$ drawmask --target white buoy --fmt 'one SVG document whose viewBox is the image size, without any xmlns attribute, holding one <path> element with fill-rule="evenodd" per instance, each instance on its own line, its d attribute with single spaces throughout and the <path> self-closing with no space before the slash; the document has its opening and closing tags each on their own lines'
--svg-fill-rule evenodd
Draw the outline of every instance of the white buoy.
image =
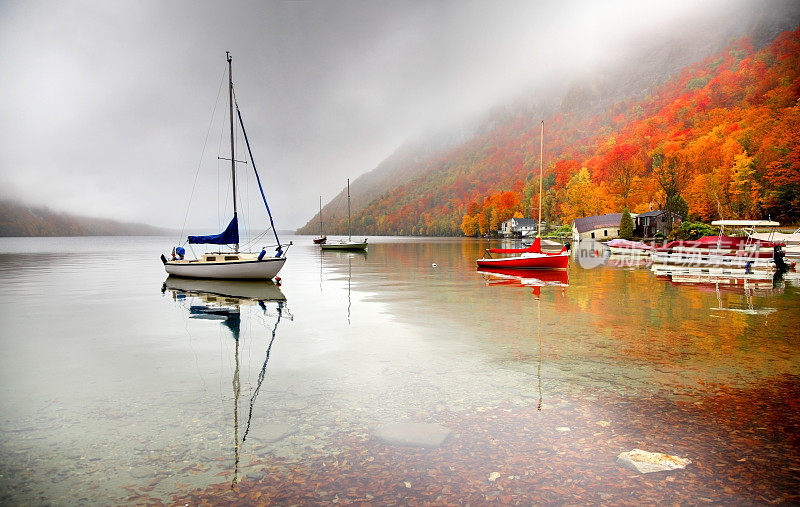
<svg viewBox="0 0 800 507">
<path fill-rule="evenodd" d="M 436 263 L 432 263 L 432 267 L 436 268 L 437 266 L 437 264 Z"/>
</svg>

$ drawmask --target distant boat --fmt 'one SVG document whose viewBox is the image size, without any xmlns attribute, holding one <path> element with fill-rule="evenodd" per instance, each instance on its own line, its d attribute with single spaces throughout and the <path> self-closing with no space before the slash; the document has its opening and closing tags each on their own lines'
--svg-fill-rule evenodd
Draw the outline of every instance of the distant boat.
<svg viewBox="0 0 800 507">
<path fill-rule="evenodd" d="M 366 237 L 362 242 L 356 242 L 352 241 L 351 226 L 350 205 L 349 177 L 347 183 L 348 220 L 348 241 L 341 240 L 334 242 L 321 244 L 321 248 L 324 250 L 346 250 L 365 251 L 367 248 L 367 241 Z"/>
<path fill-rule="evenodd" d="M 185 250 L 181 245 L 173 250 L 172 259 L 168 260 L 164 254 L 160 255 L 166 271 L 171 276 L 204 279 L 247 279 L 268 280 L 274 278 L 286 262 L 285 250 L 292 244 L 282 245 L 279 240 L 256 168 L 238 105 L 234 99 L 231 66 L 232 59 L 228 51 L 227 56 L 229 83 L 229 100 L 230 120 L 231 172 L 233 200 L 233 217 L 225 230 L 219 234 L 202 236 L 188 236 L 187 244 L 234 245 L 233 251 L 220 251 L 202 254 L 198 259 L 188 260 L 184 258 Z M 236 111 L 266 210 L 269 216 L 269 220 L 277 245 L 274 255 L 268 255 L 265 247 L 259 252 L 239 252 L 239 233 L 237 211 L 236 176 L 236 166 L 234 144 L 234 104 Z"/>
<path fill-rule="evenodd" d="M 314 244 L 323 244 L 326 242 L 327 238 L 323 233 L 322 210 L 322 205 L 321 207 L 322 200 L 322 196 L 320 196 L 319 220 L 320 224 L 320 233 L 319 237 L 313 239 Z"/>
<path fill-rule="evenodd" d="M 567 269 L 570 255 L 567 246 L 563 246 L 560 252 L 554 253 L 543 252 L 541 248 L 541 209 L 543 162 L 543 131 L 544 121 L 541 124 L 540 157 L 539 214 L 538 221 L 537 236 L 532 245 L 526 248 L 510 249 L 486 249 L 489 258 L 476 259 L 479 268 L 502 268 L 525 269 Z M 516 254 L 512 256 L 496 258 L 490 256 L 494 254 Z"/>
</svg>

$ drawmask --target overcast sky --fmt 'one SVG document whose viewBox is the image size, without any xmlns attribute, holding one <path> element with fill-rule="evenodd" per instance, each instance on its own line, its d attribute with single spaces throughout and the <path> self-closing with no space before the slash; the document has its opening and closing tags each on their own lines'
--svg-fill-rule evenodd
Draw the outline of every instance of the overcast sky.
<svg viewBox="0 0 800 507">
<path fill-rule="evenodd" d="M 695 1 L 538 2 L 534 1 L 358 1 L 276 2 L 78 1 L 0 1 L 0 195 L 73 213 L 180 228 L 199 166 L 200 170 L 189 214 L 189 227 L 216 227 L 229 219 L 228 165 L 216 156 L 228 156 L 224 87 L 209 131 L 225 67 L 225 50 L 232 52 L 234 85 L 257 163 L 278 229 L 292 229 L 304 224 L 317 211 L 319 195 L 327 202 L 351 179 L 375 167 L 405 140 L 426 131 L 478 113 L 510 96 L 556 78 L 567 79 L 580 69 L 611 58 L 626 42 L 699 12 Z M 725 11 L 725 1 L 703 2 L 703 16 Z M 254 181 L 242 174 L 242 189 L 254 195 Z M 206 133 L 210 132 L 202 165 L 201 161 Z"/>
</svg>

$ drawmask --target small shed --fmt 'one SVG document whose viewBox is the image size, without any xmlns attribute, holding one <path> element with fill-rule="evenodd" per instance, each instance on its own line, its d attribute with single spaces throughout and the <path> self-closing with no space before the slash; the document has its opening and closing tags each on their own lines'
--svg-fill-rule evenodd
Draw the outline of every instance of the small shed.
<svg viewBox="0 0 800 507">
<path fill-rule="evenodd" d="M 621 223 L 622 213 L 609 213 L 607 214 L 573 219 L 573 239 L 576 241 L 583 239 L 610 240 L 618 237 L 620 224 Z"/>
</svg>

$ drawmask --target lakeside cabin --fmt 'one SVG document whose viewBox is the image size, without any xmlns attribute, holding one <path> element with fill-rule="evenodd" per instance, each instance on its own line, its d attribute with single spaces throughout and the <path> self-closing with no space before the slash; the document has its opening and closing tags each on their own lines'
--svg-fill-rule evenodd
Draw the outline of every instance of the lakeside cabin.
<svg viewBox="0 0 800 507">
<path fill-rule="evenodd" d="M 528 218 L 511 218 L 501 223 L 498 233 L 502 237 L 513 237 L 518 238 L 536 235 L 538 227 L 536 219 Z"/>
<path fill-rule="evenodd" d="M 609 214 L 579 218 L 574 219 L 572 227 L 573 237 L 574 242 L 583 239 L 592 239 L 600 241 L 605 241 L 619 237 L 619 231 L 622 215 L 622 213 L 607 213 Z"/>
<path fill-rule="evenodd" d="M 671 232 L 668 227 L 667 220 L 668 216 L 666 211 L 662 210 L 656 210 L 637 215 L 634 219 L 634 236 L 644 238 L 651 238 L 660 233 L 666 236 Z M 682 219 L 678 214 L 673 213 L 673 226 L 680 224 Z"/>
</svg>

